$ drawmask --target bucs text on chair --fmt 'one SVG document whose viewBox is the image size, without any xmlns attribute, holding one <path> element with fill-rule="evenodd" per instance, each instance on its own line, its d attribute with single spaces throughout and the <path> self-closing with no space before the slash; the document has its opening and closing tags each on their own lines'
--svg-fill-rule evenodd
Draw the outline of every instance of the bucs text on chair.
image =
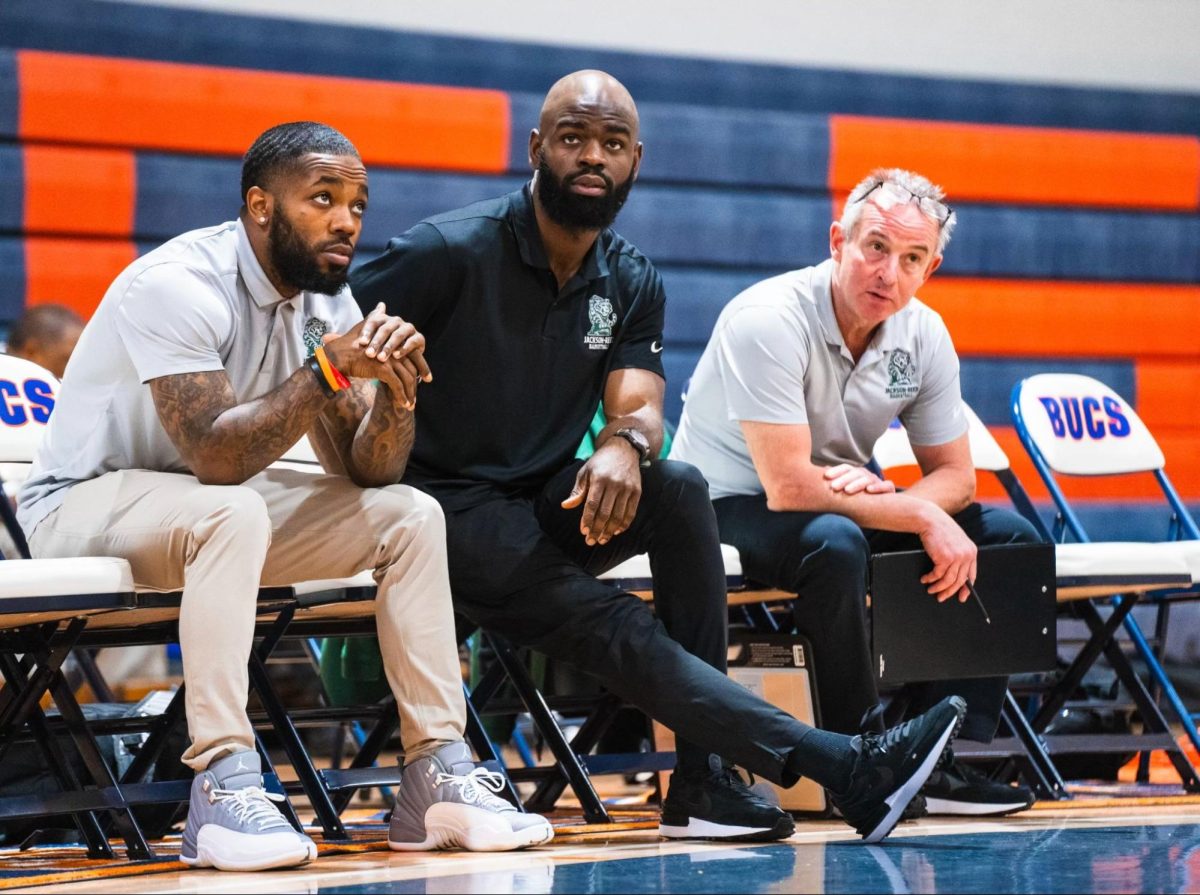
<svg viewBox="0 0 1200 895">
<path fill-rule="evenodd" d="M 70 815 L 82 835 L 90 857 L 112 857 L 104 814 L 109 813 L 132 859 L 154 856 L 130 810 L 134 800 L 118 784 L 104 760 L 64 672 L 63 663 L 76 647 L 90 617 L 121 612 L 134 604 L 132 571 L 124 559 L 106 557 L 32 560 L 3 484 L 0 480 L 0 515 L 15 555 L 6 555 L 0 563 L 0 670 L 5 682 L 0 694 L 0 762 L 18 738 L 33 737 L 62 791 L 54 794 L 0 797 L 0 820 Z M 0 468 L 8 482 L 20 481 L 28 467 L 54 405 L 58 382 L 48 371 L 26 360 L 0 354 Z M 51 720 L 39 704 L 48 693 L 58 710 L 59 717 Z M 68 753 L 76 749 L 88 777 L 81 780 Z"/>
<path fill-rule="evenodd" d="M 1112 613 L 1105 620 L 1091 601 L 1078 607 L 1093 636 L 1076 663 L 1101 649 L 1133 697 L 1148 728 L 1169 740 L 1166 751 L 1189 792 L 1200 790 L 1200 777 L 1173 740 L 1156 704 L 1159 692 L 1192 744 L 1200 749 L 1200 738 L 1195 723 L 1163 667 L 1160 655 L 1130 613 L 1142 593 L 1158 605 L 1157 642 L 1160 648 L 1165 639 L 1170 599 L 1200 596 L 1200 530 L 1166 474 L 1164 454 L 1148 428 L 1128 402 L 1104 383 L 1080 374 L 1038 374 L 1022 381 L 1013 388 L 1011 405 L 1015 428 L 1052 500 L 1055 509 L 1054 540 L 1062 542 L 1059 551 L 1092 551 L 1080 565 L 1078 583 L 1085 587 L 1092 573 L 1107 573 L 1111 580 Z M 1100 543 L 1093 541 L 1057 479 L 1061 476 L 1117 476 L 1138 474 L 1151 476 L 1161 492 L 1166 539 L 1149 543 Z M 1137 655 L 1145 665 L 1154 691 L 1149 694 L 1125 659 L 1115 636 L 1118 625 L 1124 629 Z M 1035 727 L 1046 724 L 1067 697 L 1061 692 L 1045 704 L 1034 720 Z M 1136 586 L 1137 569 L 1177 578 L 1154 587 Z M 1062 686 L 1078 684 L 1083 674 L 1073 666 Z M 1121 586 L 1120 572 L 1126 571 L 1133 586 Z"/>
</svg>

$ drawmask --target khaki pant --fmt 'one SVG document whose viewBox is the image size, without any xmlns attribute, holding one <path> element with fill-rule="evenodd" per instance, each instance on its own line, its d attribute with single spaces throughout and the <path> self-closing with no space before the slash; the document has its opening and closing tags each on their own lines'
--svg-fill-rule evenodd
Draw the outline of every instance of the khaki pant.
<svg viewBox="0 0 1200 895">
<path fill-rule="evenodd" d="M 362 489 L 343 477 L 271 469 L 238 486 L 203 486 L 194 476 L 141 470 L 117 471 L 71 487 L 64 504 L 37 526 L 29 543 L 34 557 L 116 556 L 128 559 L 139 589 L 183 592 L 179 629 L 186 685 L 186 711 L 192 743 L 182 760 L 198 771 L 223 752 L 254 747 L 253 731 L 246 714 L 249 658 L 253 637 L 258 586 L 283 586 L 306 580 L 347 577 L 371 568 L 379 588 L 376 599 L 377 628 L 388 681 L 398 705 L 407 761 L 463 738 L 465 711 L 447 572 L 444 519 L 437 501 L 407 486 Z"/>
</svg>

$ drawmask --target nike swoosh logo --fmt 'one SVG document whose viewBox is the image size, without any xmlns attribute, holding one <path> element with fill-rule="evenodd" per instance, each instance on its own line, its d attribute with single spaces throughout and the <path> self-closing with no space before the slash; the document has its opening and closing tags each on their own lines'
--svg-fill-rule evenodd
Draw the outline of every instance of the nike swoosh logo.
<svg viewBox="0 0 1200 895">
<path fill-rule="evenodd" d="M 661 343 L 657 340 L 651 343 L 650 349 L 651 353 L 658 354 L 663 351 L 663 347 Z"/>
</svg>

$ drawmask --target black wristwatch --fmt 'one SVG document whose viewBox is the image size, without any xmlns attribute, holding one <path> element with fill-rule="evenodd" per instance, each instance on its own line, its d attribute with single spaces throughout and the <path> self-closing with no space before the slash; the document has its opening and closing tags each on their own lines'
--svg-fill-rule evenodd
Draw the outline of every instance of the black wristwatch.
<svg viewBox="0 0 1200 895">
<path fill-rule="evenodd" d="M 649 442 L 645 435 L 636 429 L 627 427 L 619 429 L 614 433 L 614 437 L 621 437 L 630 443 L 639 454 L 639 465 L 644 466 L 649 466 L 651 457 L 651 451 Z"/>
</svg>

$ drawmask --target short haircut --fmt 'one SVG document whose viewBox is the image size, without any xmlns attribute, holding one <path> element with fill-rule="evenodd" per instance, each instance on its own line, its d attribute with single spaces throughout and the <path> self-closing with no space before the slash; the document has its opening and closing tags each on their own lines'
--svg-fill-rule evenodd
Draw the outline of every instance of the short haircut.
<svg viewBox="0 0 1200 895">
<path fill-rule="evenodd" d="M 241 200 L 244 205 L 247 191 L 254 186 L 269 190 L 275 177 L 296 167 L 299 159 L 306 155 L 314 153 L 360 157 L 358 150 L 342 133 L 327 125 L 309 120 L 276 125 L 259 136 L 247 151 L 243 159 L 241 179 Z"/>
<path fill-rule="evenodd" d="M 51 343 L 63 337 L 69 328 L 83 328 L 85 322 L 76 312 L 64 306 L 55 304 L 43 304 L 28 309 L 10 326 L 7 342 L 9 350 L 18 350 L 23 349 L 32 343 Z"/>
<path fill-rule="evenodd" d="M 944 204 L 945 194 L 942 188 L 920 174 L 900 168 L 875 168 L 850 191 L 840 222 L 847 239 L 853 238 L 861 216 L 865 200 L 870 194 L 872 186 L 881 183 L 892 183 L 906 190 L 918 199 L 928 199 Z M 943 225 L 919 202 L 918 207 L 928 219 L 939 225 L 937 254 L 943 253 L 951 238 L 957 222 L 957 216 L 952 211 Z"/>
</svg>

